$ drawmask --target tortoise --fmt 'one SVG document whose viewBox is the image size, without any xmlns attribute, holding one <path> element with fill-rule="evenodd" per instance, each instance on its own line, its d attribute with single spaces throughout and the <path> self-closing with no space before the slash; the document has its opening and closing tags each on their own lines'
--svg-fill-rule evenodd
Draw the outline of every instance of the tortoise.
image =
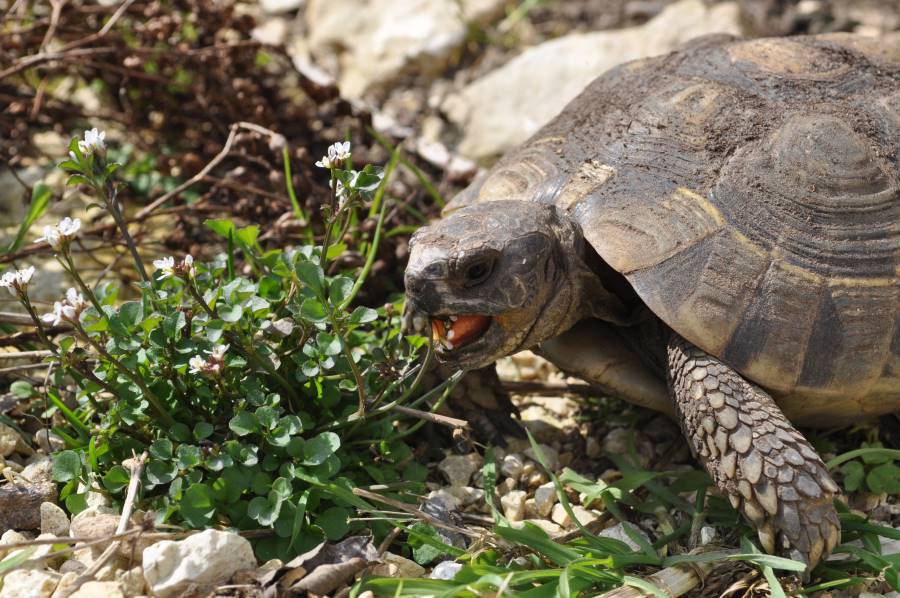
<svg viewBox="0 0 900 598">
<path fill-rule="evenodd" d="M 829 554 L 839 540 L 840 528 L 833 500 L 839 490 L 817 452 L 794 426 L 830 426 L 900 410 L 900 48 L 844 33 L 817 36 L 746 40 L 723 35 L 701 38 L 669 54 L 626 63 L 597 78 L 554 119 L 448 203 L 442 218 L 414 234 L 406 273 L 406 324 L 420 330 L 430 322 L 439 361 L 463 369 L 481 368 L 519 350 L 534 348 L 565 371 L 635 403 L 674 415 L 692 449 L 719 489 L 756 529 L 763 548 L 805 561 L 808 571 Z"/>
</svg>

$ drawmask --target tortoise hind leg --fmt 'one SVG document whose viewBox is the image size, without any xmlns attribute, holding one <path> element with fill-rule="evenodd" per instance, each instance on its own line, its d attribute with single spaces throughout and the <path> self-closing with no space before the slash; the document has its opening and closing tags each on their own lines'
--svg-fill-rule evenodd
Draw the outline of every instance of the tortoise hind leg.
<svg viewBox="0 0 900 598">
<path fill-rule="evenodd" d="M 840 539 L 840 525 L 832 500 L 839 487 L 831 479 L 821 459 L 802 435 L 791 424 L 768 394 L 745 380 L 728 366 L 673 333 L 668 344 L 669 381 L 682 427 L 694 451 L 714 480 L 717 486 L 756 528 L 764 549 L 772 553 L 778 548 L 791 557 L 808 563 L 807 572 L 830 553 Z"/>
</svg>

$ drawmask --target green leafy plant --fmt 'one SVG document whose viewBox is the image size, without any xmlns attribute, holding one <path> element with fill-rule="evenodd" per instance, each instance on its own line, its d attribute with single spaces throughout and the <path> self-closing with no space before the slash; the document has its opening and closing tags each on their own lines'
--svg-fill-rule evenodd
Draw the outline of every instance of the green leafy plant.
<svg viewBox="0 0 900 598">
<path fill-rule="evenodd" d="M 45 391 L 67 449 L 54 455 L 53 477 L 62 485 L 60 496 L 73 514 L 85 509 L 92 492 L 121 501 L 129 478 L 124 462 L 136 454 L 147 453 L 139 507 L 156 512 L 157 522 L 194 527 L 214 525 L 272 530 L 256 543 L 261 557 L 289 557 L 326 539 L 335 540 L 363 526 L 353 520 L 355 508 L 372 509 L 353 489 L 378 484 L 409 491 L 421 492 L 427 471 L 412 460 L 395 407 L 403 404 L 407 415 L 427 397 L 410 400 L 424 370 L 420 352 L 425 339 L 400 335 L 398 309 L 391 303 L 378 309 L 353 305 L 377 249 L 384 209 L 384 173 L 369 165 L 358 171 L 349 168 L 350 144 L 336 144 L 320 164 L 329 172 L 333 194 L 324 209 L 326 228 L 323 244 L 263 251 L 256 226 L 241 227 L 228 220 L 208 221 L 209 228 L 222 235 L 228 250 L 208 263 L 170 257 L 155 260 L 149 273 L 126 227 L 116 196 L 122 183 L 115 177 L 120 165 L 108 160 L 103 134 L 93 129 L 70 144 L 70 157 L 59 166 L 70 173 L 69 183 L 83 185 L 116 220 L 141 276 L 137 299 L 120 303 L 115 285 L 90 286 L 81 276 L 69 251 L 81 223 L 69 220 L 44 230 L 46 239 L 75 284 L 47 315 L 37 314 L 26 289 L 34 270 L 8 273 L 2 280 L 29 312 L 56 368 Z M 358 272 L 334 272 L 329 261 L 343 249 L 329 240 L 342 238 L 358 209 L 373 209 L 381 216 L 371 238 L 364 240 L 368 260 Z M 392 523 L 378 520 L 371 527 L 377 535 L 391 530 Z M 250 276 L 237 275 L 239 258 L 250 266 Z M 53 337 L 46 325 L 70 331 Z"/>
<path fill-rule="evenodd" d="M 900 451 L 884 448 L 880 442 L 862 443 L 862 448 L 847 453 L 831 461 L 828 466 L 840 472 L 844 489 L 849 492 L 853 492 L 863 489 L 876 494 L 900 494 Z"/>
</svg>

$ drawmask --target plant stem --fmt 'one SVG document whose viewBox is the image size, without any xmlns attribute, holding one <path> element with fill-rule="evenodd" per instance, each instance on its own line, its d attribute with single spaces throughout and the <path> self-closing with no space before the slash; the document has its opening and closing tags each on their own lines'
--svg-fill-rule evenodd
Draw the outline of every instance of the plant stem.
<svg viewBox="0 0 900 598">
<path fill-rule="evenodd" d="M 340 341 L 343 354 L 347 360 L 356 382 L 358 389 L 359 403 L 357 415 L 360 419 L 365 415 L 366 403 L 366 395 L 364 381 L 358 366 L 353 359 L 353 356 L 345 337 L 345 332 L 337 319 L 335 315 L 336 310 L 332 310 L 329 318 L 337 337 Z"/>
<path fill-rule="evenodd" d="M 288 194 L 293 208 L 294 213 L 297 219 L 309 225 L 308 218 L 300 204 L 296 195 L 292 180 L 292 173 L 289 150 L 286 144 L 282 150 L 286 188 Z M 309 234 L 312 235 L 311 228 L 308 228 Z"/>
<path fill-rule="evenodd" d="M 42 323 L 28 297 L 26 293 L 22 292 L 19 297 L 24 306 L 34 322 L 36 329 L 36 331 L 43 344 L 56 356 L 58 356 L 58 350 L 55 344 L 47 336 Z"/>
<path fill-rule="evenodd" d="M 124 375 L 131 380 L 138 386 L 153 408 L 155 409 L 165 425 L 170 427 L 177 423 L 158 398 L 146 384 L 144 380 L 111 355 L 99 344 L 94 341 L 79 325 L 78 330 L 83 338 L 102 356 L 111 363 Z"/>
<path fill-rule="evenodd" d="M 108 209 L 114 220 L 120 230 L 132 256 L 139 274 L 144 282 L 149 284 L 150 280 L 136 247 L 135 243 L 128 230 L 127 225 L 117 203 L 117 193 L 115 189 L 114 183 L 110 182 L 105 186 L 99 185 L 95 188 L 106 204 Z"/>
<path fill-rule="evenodd" d="M 388 202 L 386 201 L 382 203 L 372 242 L 367 257 L 366 261 L 349 294 L 341 303 L 338 307 L 342 310 L 347 308 L 359 292 L 372 268 L 380 242 L 382 228 Z"/>
<path fill-rule="evenodd" d="M 327 261 L 327 255 L 333 229 L 336 222 L 337 214 L 336 215 L 337 181 L 333 168 L 331 171 L 331 191 L 328 209 L 329 211 L 323 241 L 320 260 L 321 267 L 325 270 Z"/>
<path fill-rule="evenodd" d="M 63 258 L 61 261 L 57 254 L 57 259 L 64 268 L 72 277 L 75 281 L 77 285 L 88 298 L 93 306 L 98 312 L 98 316 L 101 320 L 105 317 L 105 313 L 101 305 L 90 287 L 88 287 L 77 271 L 69 253 L 67 250 L 62 253 Z"/>
</svg>

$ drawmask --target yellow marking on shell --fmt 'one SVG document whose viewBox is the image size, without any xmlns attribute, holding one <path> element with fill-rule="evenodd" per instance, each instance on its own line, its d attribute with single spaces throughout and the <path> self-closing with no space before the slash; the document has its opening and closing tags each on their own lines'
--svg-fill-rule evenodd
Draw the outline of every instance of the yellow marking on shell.
<svg viewBox="0 0 900 598">
<path fill-rule="evenodd" d="M 771 258 L 781 268 L 816 285 L 824 284 L 830 287 L 875 287 L 900 286 L 900 263 L 895 267 L 896 277 L 825 277 L 807 268 L 792 263 L 780 248 L 775 247 L 771 251 L 767 251 L 751 240 L 747 236 L 735 229 L 731 229 L 729 232 L 734 241 L 748 248 L 758 255 Z"/>
<path fill-rule="evenodd" d="M 786 258 L 783 251 L 779 247 L 774 247 L 771 252 L 772 257 L 781 269 L 800 278 L 802 278 L 817 286 L 821 284 L 824 277 L 804 267 L 792 263 Z"/>
<path fill-rule="evenodd" d="M 566 142 L 566 138 L 562 136 L 548 136 L 536 140 L 531 143 L 531 147 L 536 147 L 546 145 L 552 145 L 563 144 Z"/>
<path fill-rule="evenodd" d="M 734 240 L 736 242 L 747 248 L 759 256 L 768 259 L 772 257 L 770 253 L 751 240 L 745 235 L 736 229 L 731 228 L 729 231 L 730 235 Z"/>
<path fill-rule="evenodd" d="M 685 187 L 678 187 L 669 199 L 687 206 L 693 204 L 701 208 L 707 214 L 712 217 L 715 223 L 720 226 L 724 225 L 725 219 L 719 210 L 705 197 Z"/>
<path fill-rule="evenodd" d="M 645 205 L 638 202 L 632 202 L 617 209 L 610 207 L 604 211 L 597 221 L 589 224 L 586 228 L 591 242 L 607 262 L 618 271 L 625 275 L 658 265 L 697 243 L 721 231 L 725 225 L 725 218 L 708 200 L 697 193 L 685 188 L 679 188 L 667 198 L 656 204 Z"/>
<path fill-rule="evenodd" d="M 556 199 L 556 205 L 567 210 L 571 209 L 574 205 L 587 197 L 591 192 L 611 179 L 616 173 L 616 168 L 603 164 L 595 160 L 589 160 L 583 164 L 579 170 L 566 182 Z"/>
<path fill-rule="evenodd" d="M 828 53 L 821 49 L 811 45 L 782 39 L 758 39 L 727 45 L 727 51 L 733 63 L 742 63 L 754 65 L 762 72 L 798 79 L 814 79 L 833 78 L 847 72 L 850 68 L 849 64 L 836 63 L 829 59 Z"/>
<path fill-rule="evenodd" d="M 850 287 L 877 287 L 900 286 L 900 278 L 894 277 L 862 277 L 858 278 L 848 277 L 834 277 L 825 279 L 829 287 L 839 287 L 843 286 Z"/>
</svg>

